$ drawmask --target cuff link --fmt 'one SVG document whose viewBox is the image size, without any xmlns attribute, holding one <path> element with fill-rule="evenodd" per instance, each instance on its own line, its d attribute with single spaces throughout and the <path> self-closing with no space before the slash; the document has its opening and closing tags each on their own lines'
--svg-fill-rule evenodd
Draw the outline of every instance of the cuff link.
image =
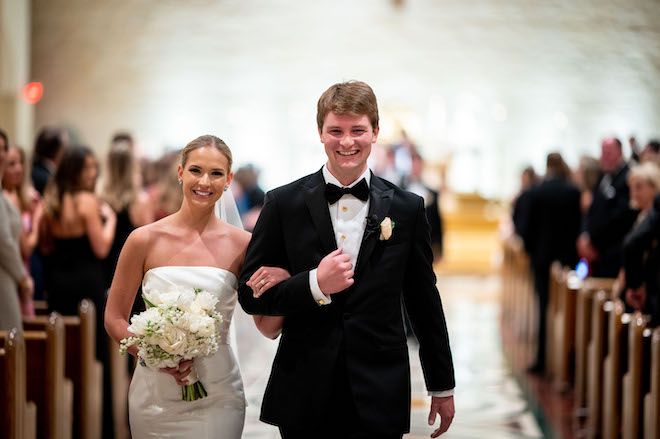
<svg viewBox="0 0 660 439">
<path fill-rule="evenodd" d="M 325 303 L 325 301 L 321 299 L 320 299 L 317 301 L 319 305 L 324 305 Z"/>
</svg>

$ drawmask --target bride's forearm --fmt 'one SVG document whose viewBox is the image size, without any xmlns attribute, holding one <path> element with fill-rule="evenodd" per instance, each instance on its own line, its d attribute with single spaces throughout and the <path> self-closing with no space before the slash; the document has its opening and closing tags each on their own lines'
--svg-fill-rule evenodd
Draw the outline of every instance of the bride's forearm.
<svg viewBox="0 0 660 439">
<path fill-rule="evenodd" d="M 257 327 L 262 334 L 267 337 L 271 339 L 276 339 L 280 334 L 282 330 L 284 319 L 284 317 L 279 316 L 275 316 L 253 315 L 253 318 Z"/>
<path fill-rule="evenodd" d="M 111 318 L 106 317 L 105 323 L 105 327 L 106 331 L 110 336 L 114 340 L 118 343 L 121 343 L 121 340 L 125 338 L 130 337 L 135 335 L 128 331 L 129 322 L 125 319 L 121 317 Z M 127 348 L 127 352 L 134 356 L 138 357 L 137 356 L 138 348 L 134 345 Z"/>
</svg>

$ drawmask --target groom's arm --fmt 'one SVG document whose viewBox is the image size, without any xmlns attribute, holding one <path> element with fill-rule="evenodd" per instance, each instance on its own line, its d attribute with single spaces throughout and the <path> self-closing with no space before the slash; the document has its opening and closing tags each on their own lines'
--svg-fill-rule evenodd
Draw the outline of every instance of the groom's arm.
<svg viewBox="0 0 660 439">
<path fill-rule="evenodd" d="M 271 190 L 266 196 L 264 205 L 254 229 L 251 240 L 248 246 L 241 275 L 239 279 L 238 298 L 241 305 L 248 314 L 271 315 L 284 315 L 307 311 L 319 307 L 310 292 L 309 270 L 298 273 L 292 273 L 290 278 L 275 285 L 258 298 L 253 297 L 253 290 L 246 283 L 257 269 L 263 266 L 275 266 L 284 268 L 291 271 L 285 248 L 282 218 L 276 193 Z"/>
<path fill-rule="evenodd" d="M 439 293 L 436 287 L 436 279 L 432 264 L 433 257 L 430 239 L 430 227 L 425 216 L 423 200 L 419 197 L 415 222 L 414 240 L 407 264 L 404 282 L 404 297 L 405 305 L 415 333 L 420 343 L 420 357 L 427 388 L 434 396 L 448 396 L 455 385 L 453 365 L 444 313 Z"/>
</svg>

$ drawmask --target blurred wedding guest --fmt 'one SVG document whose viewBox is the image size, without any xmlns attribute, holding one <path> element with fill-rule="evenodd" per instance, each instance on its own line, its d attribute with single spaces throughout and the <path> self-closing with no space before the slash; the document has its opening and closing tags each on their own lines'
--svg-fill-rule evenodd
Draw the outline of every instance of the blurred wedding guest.
<svg viewBox="0 0 660 439">
<path fill-rule="evenodd" d="M 23 263 L 20 253 L 19 243 L 22 225 L 19 210 L 0 192 L 0 330 L 9 330 L 13 328 L 22 328 L 21 311 L 19 297 L 25 300 L 31 298 L 33 291 L 33 282 Z M 7 135 L 0 129 L 0 177 L 2 177 L 6 166 L 9 143 Z"/>
<path fill-rule="evenodd" d="M 39 132 L 34 149 L 32 161 L 31 178 L 34 188 L 41 194 L 43 194 L 46 186 L 56 169 L 62 154 L 63 148 L 68 144 L 68 135 L 65 130 L 57 127 L 45 127 Z"/>
<path fill-rule="evenodd" d="M 45 214 L 40 242 L 45 258 L 44 265 L 49 308 L 64 315 L 77 315 L 79 302 L 85 298 L 91 299 L 97 308 L 96 337 L 97 357 L 104 365 L 108 365 L 108 345 L 103 323 L 106 285 L 104 272 L 103 259 L 107 257 L 113 243 L 116 226 L 116 215 L 110 206 L 96 197 L 95 188 L 98 171 L 97 162 L 91 150 L 84 146 L 66 147 L 57 169 L 44 194 Z M 103 425 L 104 437 L 113 438 L 111 391 L 109 368 L 104 366 L 104 404 Z"/>
<path fill-rule="evenodd" d="M 582 232 L 576 242 L 578 255 L 588 260 L 590 265 L 590 274 L 595 277 L 617 277 L 621 264 L 621 249 L 624 237 L 631 229 L 637 215 L 636 211 L 630 208 L 630 193 L 627 181 L 629 169 L 623 158 L 621 142 L 615 138 L 607 138 L 602 141 L 600 162 L 604 174 L 600 179 L 594 192 L 592 203 L 584 218 L 582 226 Z"/>
<path fill-rule="evenodd" d="M 259 185 L 259 172 L 253 165 L 249 164 L 237 169 L 234 175 L 234 182 L 240 186 L 240 191 L 233 192 L 236 197 L 236 202 L 245 230 L 252 231 L 260 213 L 264 203 L 265 194 Z"/>
<path fill-rule="evenodd" d="M 600 161 L 594 157 L 586 156 L 582 156 L 579 160 L 578 166 L 574 174 L 574 179 L 581 193 L 580 204 L 582 214 L 586 214 L 591 204 L 596 186 L 602 175 L 602 171 Z"/>
<path fill-rule="evenodd" d="M 123 147 L 128 148 L 131 152 L 135 154 L 135 142 L 133 137 L 130 133 L 126 132 L 118 132 L 113 135 L 111 142 L 111 149 L 117 147 Z"/>
<path fill-rule="evenodd" d="M 516 234 L 523 237 L 524 232 L 523 228 L 528 222 L 527 217 L 529 209 L 528 207 L 529 201 L 529 190 L 538 184 L 539 179 L 533 167 L 532 166 L 526 166 L 523 170 L 520 177 L 520 189 L 512 203 L 512 220 Z"/>
<path fill-rule="evenodd" d="M 411 158 L 411 165 L 410 174 L 402 180 L 401 187 L 406 190 L 415 193 L 424 199 L 426 216 L 431 228 L 431 241 L 435 262 L 439 261 L 442 257 L 443 251 L 443 226 L 442 219 L 439 207 L 439 193 L 428 186 L 423 182 L 422 177 L 425 163 L 421 155 L 413 151 Z"/>
<path fill-rule="evenodd" d="M 653 206 L 654 199 L 660 190 L 660 167 L 652 162 L 646 162 L 632 167 L 628 175 L 628 185 L 630 189 L 630 205 L 632 209 L 640 210 L 634 224 L 640 224 Z"/>
<path fill-rule="evenodd" d="M 655 139 L 649 141 L 646 145 L 642 151 L 640 155 L 641 162 L 645 162 L 650 161 L 660 165 L 660 141 Z"/>
<path fill-rule="evenodd" d="M 623 267 L 625 275 L 626 287 L 625 299 L 628 306 L 651 315 L 651 323 L 654 327 L 660 323 L 660 252 L 659 248 L 660 240 L 660 195 L 656 195 L 653 205 L 640 223 L 626 236 L 623 247 Z"/>
<path fill-rule="evenodd" d="M 159 220 L 177 211 L 183 199 L 183 193 L 176 177 L 177 173 L 179 152 L 165 153 L 153 166 L 153 171 L 156 176 L 156 180 L 146 188 L 148 194 L 153 205 L 154 219 Z"/>
<path fill-rule="evenodd" d="M 23 261 L 26 268 L 34 278 L 38 276 L 32 272 L 30 265 L 30 259 L 38 243 L 39 228 L 43 213 L 43 209 L 39 193 L 26 183 L 25 174 L 26 157 L 23 150 L 16 146 L 11 146 L 8 151 L 5 171 L 2 177 L 2 187 L 4 195 L 20 212 L 23 227 L 20 238 L 20 248 Z M 34 302 L 25 298 L 21 302 L 21 310 L 23 315 L 29 317 L 34 316 Z"/>
<path fill-rule="evenodd" d="M 548 155 L 546 162 L 546 175 L 542 182 L 528 191 L 528 214 L 525 218 L 526 223 L 520 228 L 525 231 L 522 236 L 525 248 L 529 255 L 534 278 L 534 284 L 538 300 L 538 337 L 536 363 L 530 369 L 531 373 L 544 371 L 545 359 L 546 313 L 549 300 L 549 272 L 552 261 L 559 261 L 565 266 L 573 267 L 577 262 L 575 243 L 579 233 L 581 220 L 580 203 L 580 191 L 570 182 L 570 171 L 561 154 L 555 152 Z"/>
<path fill-rule="evenodd" d="M 136 228 L 154 221 L 153 210 L 148 196 L 141 188 L 139 182 L 140 178 L 139 165 L 134 155 L 131 143 L 123 139 L 117 140 L 117 136 L 115 136 L 106 160 L 106 167 L 105 178 L 101 198 L 108 203 L 115 213 L 116 217 L 116 226 L 113 243 L 107 256 L 104 261 L 105 270 L 106 288 L 110 287 L 120 252 L 129 234 Z"/>
</svg>

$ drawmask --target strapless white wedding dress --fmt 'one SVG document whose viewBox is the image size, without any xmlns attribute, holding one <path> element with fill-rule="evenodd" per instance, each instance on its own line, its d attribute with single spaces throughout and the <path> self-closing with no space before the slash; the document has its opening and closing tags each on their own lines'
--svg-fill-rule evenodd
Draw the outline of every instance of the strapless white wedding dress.
<svg viewBox="0 0 660 439">
<path fill-rule="evenodd" d="M 208 394 L 205 398 L 190 402 L 181 400 L 181 389 L 172 376 L 147 367 L 137 366 L 129 390 L 129 420 L 133 439 L 154 438 L 237 439 L 241 437 L 244 423 L 246 403 L 239 367 L 234 353 L 229 343 L 229 329 L 237 299 L 237 277 L 227 270 L 211 267 L 189 267 L 165 266 L 152 269 L 145 273 L 142 284 L 143 292 L 168 290 L 173 285 L 204 289 L 220 299 L 215 309 L 223 316 L 223 322 L 218 328 L 221 337 L 218 351 L 213 356 L 195 359 L 195 368 Z"/>
</svg>

